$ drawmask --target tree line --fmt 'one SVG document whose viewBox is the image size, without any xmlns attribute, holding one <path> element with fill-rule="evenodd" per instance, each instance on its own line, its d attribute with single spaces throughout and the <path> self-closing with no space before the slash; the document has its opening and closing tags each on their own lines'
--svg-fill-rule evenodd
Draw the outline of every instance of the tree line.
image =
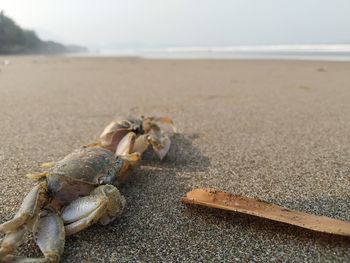
<svg viewBox="0 0 350 263">
<path fill-rule="evenodd" d="M 52 41 L 45 41 L 41 40 L 33 30 L 27 30 L 23 29 L 19 26 L 10 18 L 5 15 L 2 10 L 0 13 L 0 54 L 34 54 L 38 53 L 49 54 L 56 54 L 72 52 L 83 52 L 87 51 L 86 48 L 78 46 L 72 45 L 68 46 Z"/>
</svg>

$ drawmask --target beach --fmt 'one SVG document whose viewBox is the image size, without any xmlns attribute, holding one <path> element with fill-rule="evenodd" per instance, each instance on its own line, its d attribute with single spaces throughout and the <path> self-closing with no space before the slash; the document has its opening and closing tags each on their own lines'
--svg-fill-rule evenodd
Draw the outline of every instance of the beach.
<svg viewBox="0 0 350 263">
<path fill-rule="evenodd" d="M 184 205 L 179 201 L 188 191 L 200 187 L 221 189 L 231 193 L 253 197 L 293 209 L 350 221 L 350 62 L 266 60 L 178 60 L 126 58 L 80 58 L 53 56 L 0 57 L 0 223 L 13 218 L 24 197 L 35 184 L 24 175 L 40 170 L 40 163 L 59 160 L 76 148 L 93 141 L 108 123 L 117 116 L 170 116 L 180 132 L 172 138 L 172 146 L 167 157 L 161 162 L 149 151 L 140 166 L 120 189 L 128 202 L 121 218 L 107 226 L 95 225 L 66 240 L 62 262 L 311 262 L 350 262 L 350 238 L 319 233 L 246 215 Z M 18 254 L 35 257 L 42 256 L 29 234 Z"/>
</svg>

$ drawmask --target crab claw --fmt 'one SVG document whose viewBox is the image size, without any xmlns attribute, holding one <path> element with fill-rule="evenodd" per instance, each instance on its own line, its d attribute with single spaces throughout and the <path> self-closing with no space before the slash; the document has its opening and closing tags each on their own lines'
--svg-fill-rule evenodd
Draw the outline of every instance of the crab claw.
<svg viewBox="0 0 350 263">
<path fill-rule="evenodd" d="M 167 137 L 164 137 L 162 141 L 161 148 L 156 151 L 157 154 L 161 161 L 164 157 L 165 157 L 169 150 L 171 145 L 171 141 L 169 137 L 165 136 Z"/>
<path fill-rule="evenodd" d="M 118 119 L 111 122 L 104 130 L 100 136 L 100 140 L 99 145 L 112 151 L 119 155 L 129 154 L 135 152 L 142 154 L 150 145 L 161 160 L 163 159 L 169 150 L 171 142 L 169 137 L 165 131 L 159 125 L 163 124 L 171 126 L 173 132 L 176 133 L 176 128 L 173 121 L 168 117 L 146 117 L 136 118 L 130 117 L 124 120 Z"/>
<path fill-rule="evenodd" d="M 154 151 L 157 155 L 161 161 L 164 158 L 168 152 L 170 148 L 171 142 L 170 138 L 168 136 L 164 134 L 157 135 L 151 134 L 149 138 L 150 144 L 151 144 Z"/>
<path fill-rule="evenodd" d="M 135 141 L 133 148 L 133 152 L 137 152 L 142 153 L 151 145 L 155 153 L 156 153 L 160 160 L 161 160 L 165 157 L 168 152 L 170 148 L 171 142 L 170 138 L 160 130 L 156 132 L 152 130 L 151 131 L 150 133 L 139 136 Z"/>
<path fill-rule="evenodd" d="M 126 134 L 132 130 L 132 125 L 129 121 L 125 120 L 124 121 L 116 120 L 117 121 L 112 121 L 104 130 L 100 136 L 100 142 L 101 146 L 109 149 L 114 152 L 116 149 L 119 143 L 123 138 Z"/>
<path fill-rule="evenodd" d="M 130 132 L 134 132 L 138 136 L 144 133 L 143 127 L 144 117 L 139 118 L 129 117 L 124 119 L 120 118 L 116 119 L 107 125 L 104 130 L 99 137 L 99 141 L 98 146 L 101 146 L 115 152 L 120 141 Z"/>
<path fill-rule="evenodd" d="M 124 155 L 132 153 L 133 148 L 134 146 L 136 135 L 135 133 L 131 132 L 130 132 L 127 134 L 122 138 L 117 146 L 116 153 L 118 155 Z"/>
</svg>

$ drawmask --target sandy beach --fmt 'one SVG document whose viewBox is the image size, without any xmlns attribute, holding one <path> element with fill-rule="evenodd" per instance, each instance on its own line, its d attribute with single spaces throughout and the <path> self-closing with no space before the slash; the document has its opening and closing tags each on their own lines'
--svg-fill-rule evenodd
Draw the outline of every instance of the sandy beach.
<svg viewBox="0 0 350 263">
<path fill-rule="evenodd" d="M 350 262 L 350 238 L 322 234 L 283 224 L 244 215 L 183 205 L 179 200 L 189 190 L 199 187 L 215 188 L 272 202 L 289 208 L 350 221 L 350 62 L 237 60 L 146 60 L 134 58 L 84 58 L 29 56 L 25 57 L 0 57 L 0 223 L 13 217 L 26 193 L 35 185 L 25 177 L 26 173 L 38 171 L 40 163 L 59 160 L 74 149 L 92 141 L 116 115 L 165 115 L 173 118 L 180 132 L 172 140 L 172 147 L 166 159 L 160 162 L 151 154 L 146 155 L 141 166 L 120 190 L 127 199 L 126 211 L 120 219 L 105 227 L 97 225 L 67 239 L 62 262 L 310 262 Z M 20 255 L 42 256 L 30 236 L 19 250 Z"/>
</svg>

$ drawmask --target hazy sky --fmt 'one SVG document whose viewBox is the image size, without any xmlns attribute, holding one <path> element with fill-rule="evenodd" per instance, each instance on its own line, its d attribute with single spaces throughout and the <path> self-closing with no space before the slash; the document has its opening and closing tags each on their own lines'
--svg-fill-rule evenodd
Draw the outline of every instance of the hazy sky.
<svg viewBox="0 0 350 263">
<path fill-rule="evenodd" d="M 31 0 L 0 0 L 0 7 L 22 27 L 36 30 L 41 37 L 49 38 L 67 43 L 80 44 L 95 48 L 102 47 L 111 47 L 118 44 L 135 46 L 140 45 L 157 46 L 213 46 L 271 44 L 307 44 L 330 43 L 350 43 L 350 0 L 179 0 Z"/>
</svg>

